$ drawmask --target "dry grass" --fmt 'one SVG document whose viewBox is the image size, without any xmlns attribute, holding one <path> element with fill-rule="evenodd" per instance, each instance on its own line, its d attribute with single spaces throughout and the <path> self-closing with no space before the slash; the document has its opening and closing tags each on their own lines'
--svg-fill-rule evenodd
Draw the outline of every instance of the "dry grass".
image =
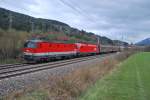
<svg viewBox="0 0 150 100">
<path fill-rule="evenodd" d="M 0 63 L 3 62 L 4 62 L 4 63 L 8 61 L 8 59 L 17 59 L 18 55 L 19 55 L 24 42 L 28 37 L 29 34 L 26 32 L 17 31 L 13 30 L 9 31 L 5 31 L 1 29 L 0 30 Z"/>
<path fill-rule="evenodd" d="M 5 99 L 10 100 L 15 100 L 13 99 L 20 100 L 27 100 L 31 97 L 34 98 L 30 100 L 36 100 L 33 96 L 32 94 L 36 92 L 38 96 L 39 94 L 35 91 L 44 91 L 44 97 L 48 99 L 47 100 L 70 100 L 75 99 L 83 93 L 88 87 L 96 82 L 96 80 L 100 79 L 102 77 L 106 74 L 108 74 L 111 70 L 115 68 L 116 64 L 117 64 L 121 61 L 125 59 L 130 55 L 133 53 L 131 53 L 125 52 L 127 53 L 122 53 L 112 58 L 110 57 L 105 58 L 103 61 L 97 64 L 93 64 L 93 66 L 91 66 L 84 68 L 80 68 L 66 75 L 62 76 L 50 76 L 48 82 L 46 82 L 41 85 L 37 88 L 27 88 L 27 89 L 22 91 L 16 92 L 6 97 L 8 98 Z M 46 99 L 38 99 L 40 100 L 44 100 Z M 31 95 L 27 95 L 30 93 L 31 93 Z M 27 98 L 28 99 L 23 99 L 23 98 Z M 38 97 L 40 98 L 42 96 Z"/>
</svg>

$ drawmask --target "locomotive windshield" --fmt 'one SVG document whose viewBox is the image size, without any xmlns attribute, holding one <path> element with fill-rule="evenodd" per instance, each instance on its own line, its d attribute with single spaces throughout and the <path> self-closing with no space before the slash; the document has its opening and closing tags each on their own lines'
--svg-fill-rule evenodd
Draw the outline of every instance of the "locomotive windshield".
<svg viewBox="0 0 150 100">
<path fill-rule="evenodd" d="M 25 48 L 36 48 L 37 46 L 35 42 L 26 42 L 24 45 Z"/>
</svg>

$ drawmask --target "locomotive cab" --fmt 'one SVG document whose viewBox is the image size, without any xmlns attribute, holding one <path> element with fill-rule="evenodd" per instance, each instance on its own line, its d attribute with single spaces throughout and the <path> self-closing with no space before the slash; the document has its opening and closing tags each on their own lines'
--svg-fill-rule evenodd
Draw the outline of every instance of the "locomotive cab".
<svg viewBox="0 0 150 100">
<path fill-rule="evenodd" d="M 23 50 L 23 58 L 27 61 L 35 61 L 35 57 L 36 58 L 34 54 L 36 53 L 36 49 L 38 48 L 38 41 L 35 41 L 32 40 L 25 42 Z"/>
</svg>

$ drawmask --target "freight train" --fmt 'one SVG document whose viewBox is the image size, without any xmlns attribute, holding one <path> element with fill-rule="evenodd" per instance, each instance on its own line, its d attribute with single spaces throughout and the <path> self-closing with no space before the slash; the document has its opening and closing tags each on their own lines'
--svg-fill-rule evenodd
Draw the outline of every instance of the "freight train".
<svg viewBox="0 0 150 100">
<path fill-rule="evenodd" d="M 23 53 L 23 58 L 27 61 L 39 62 L 44 61 L 51 61 L 53 59 L 62 58 L 60 59 L 66 58 L 77 57 L 90 55 L 94 55 L 102 53 L 113 52 L 119 51 L 120 49 L 120 47 L 118 46 L 108 46 L 96 44 L 80 43 L 62 43 L 50 42 L 39 40 L 29 40 L 24 44 Z"/>
</svg>

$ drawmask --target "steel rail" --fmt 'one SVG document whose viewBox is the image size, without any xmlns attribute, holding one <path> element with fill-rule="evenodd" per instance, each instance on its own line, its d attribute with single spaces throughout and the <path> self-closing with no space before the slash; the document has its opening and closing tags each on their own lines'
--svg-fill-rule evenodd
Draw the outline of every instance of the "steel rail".
<svg viewBox="0 0 150 100">
<path fill-rule="evenodd" d="M 98 56 L 90 56 L 92 57 L 88 56 L 90 57 L 85 57 L 78 59 L 74 59 L 70 61 L 67 60 L 67 63 L 66 61 L 58 63 L 52 64 L 51 63 L 45 64 L 34 66 L 30 67 L 32 66 L 25 68 L 27 67 L 24 68 L 12 70 L 10 70 L 3 72 L 0 73 L 0 80 L 7 78 L 9 78 L 22 75 L 25 74 L 31 73 L 44 70 L 48 69 L 57 68 L 62 66 L 71 64 L 79 62 L 81 62 L 89 60 L 98 58 Z"/>
</svg>

